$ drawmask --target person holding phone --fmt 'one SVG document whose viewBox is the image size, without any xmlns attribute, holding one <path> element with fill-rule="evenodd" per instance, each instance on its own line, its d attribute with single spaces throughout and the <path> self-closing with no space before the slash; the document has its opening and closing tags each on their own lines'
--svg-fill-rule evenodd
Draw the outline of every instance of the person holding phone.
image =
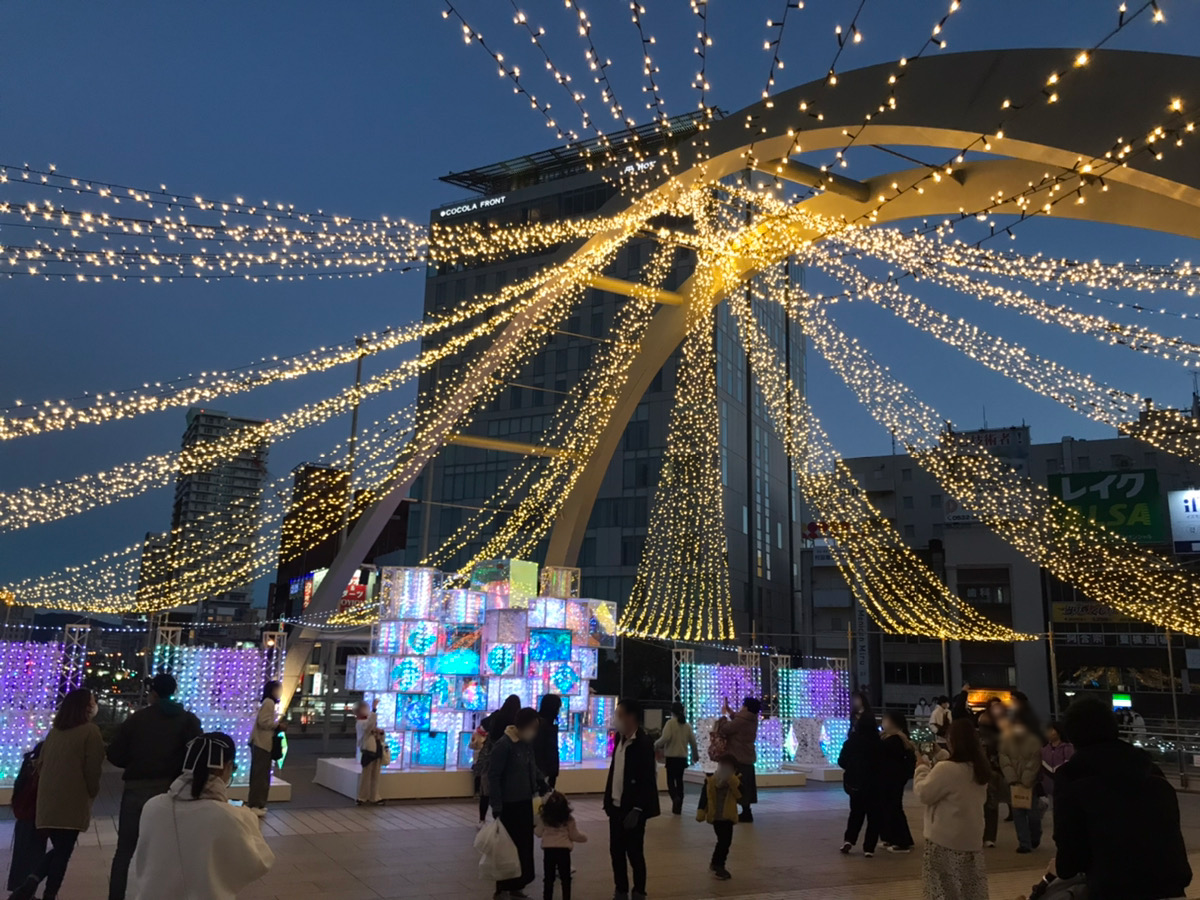
<svg viewBox="0 0 1200 900">
<path fill-rule="evenodd" d="M 724 700 L 724 717 L 717 722 L 716 731 L 726 740 L 726 751 L 737 759 L 741 795 L 740 799 L 741 809 L 738 821 L 744 823 L 753 822 L 752 806 L 758 800 L 755 767 L 757 758 L 756 742 L 761 704 L 757 698 L 745 697 L 740 710 L 735 713 L 730 706 L 728 698 Z"/>
</svg>

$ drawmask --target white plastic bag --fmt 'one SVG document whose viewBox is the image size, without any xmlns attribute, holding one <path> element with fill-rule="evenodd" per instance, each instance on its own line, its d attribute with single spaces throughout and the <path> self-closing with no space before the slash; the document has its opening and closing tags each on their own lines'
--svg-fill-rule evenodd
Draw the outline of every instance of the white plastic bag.
<svg viewBox="0 0 1200 900">
<path fill-rule="evenodd" d="M 521 877 L 522 871 L 517 849 L 512 839 L 500 821 L 494 819 L 481 828 L 474 839 L 474 847 L 482 855 L 479 864 L 480 877 L 485 880 L 500 881 Z"/>
</svg>

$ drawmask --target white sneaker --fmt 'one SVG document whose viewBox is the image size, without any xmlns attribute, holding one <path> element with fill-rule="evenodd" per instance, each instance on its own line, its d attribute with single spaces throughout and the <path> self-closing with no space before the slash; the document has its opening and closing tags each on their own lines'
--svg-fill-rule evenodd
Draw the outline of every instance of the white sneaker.
<svg viewBox="0 0 1200 900">
<path fill-rule="evenodd" d="M 997 842 L 993 841 L 984 841 L 984 848 L 995 848 Z"/>
</svg>

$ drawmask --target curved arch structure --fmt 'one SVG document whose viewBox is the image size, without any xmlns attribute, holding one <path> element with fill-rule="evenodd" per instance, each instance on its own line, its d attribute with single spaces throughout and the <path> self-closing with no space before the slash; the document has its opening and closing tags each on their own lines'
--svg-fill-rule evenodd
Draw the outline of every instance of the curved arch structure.
<svg viewBox="0 0 1200 900">
<path fill-rule="evenodd" d="M 902 194 L 881 207 L 874 224 L 988 208 L 997 194 L 1011 198 L 1047 174 L 1072 173 L 1082 162 L 1103 158 L 1117 143 L 1143 136 L 1172 120 L 1171 104 L 1179 98 L 1185 110 L 1200 107 L 1200 58 L 1149 53 L 1101 50 L 1083 69 L 1073 69 L 1076 49 L 1031 49 L 939 55 L 913 62 L 895 88 L 896 107 L 863 120 L 886 96 L 893 63 L 839 74 L 836 87 L 820 81 L 796 87 L 713 124 L 677 151 L 680 161 L 708 157 L 702 163 L 660 176 L 659 183 L 637 197 L 616 196 L 602 212 L 645 211 L 648 219 L 665 199 L 745 170 L 751 158 L 768 162 L 757 167 L 771 173 L 795 154 L 843 148 L 855 133 L 855 144 L 945 148 L 933 158 L 940 161 L 988 134 L 996 157 L 959 166 L 954 176 Z M 546 564 L 569 565 L 576 558 L 600 484 L 628 421 L 654 376 L 684 339 L 687 304 L 717 304 L 729 291 L 773 261 L 741 261 L 736 278 L 701 294 L 694 281 L 683 285 L 684 304 L 660 307 L 644 335 L 612 415 L 552 529 Z M 1058 216 L 1123 225 L 1200 238 L 1200 142 L 1169 148 L 1161 162 L 1145 157 L 1104 174 L 1108 191 L 1095 193 L 1086 205 L 1065 204 Z M 427 445 L 416 449 L 397 468 L 389 490 L 358 522 L 309 605 L 315 615 L 335 610 L 345 584 L 424 465 L 480 396 L 465 390 L 451 399 Z M 850 189 L 835 184 L 797 207 L 845 223 L 860 220 L 878 206 L 878 197 L 894 197 L 893 182 L 905 188 L 923 178 L 929 170 L 911 168 L 875 177 Z M 513 321 L 483 355 L 498 359 L 540 308 L 535 304 L 528 314 Z M 289 675 L 298 676 L 307 660 L 304 635 L 288 658 Z M 611 231 L 593 236 L 575 253 L 576 259 L 621 236 Z M 1049 74 L 1067 72 L 1058 87 L 1061 99 L 1050 104 L 1043 93 Z M 790 222 L 792 247 L 821 237 Z M 1011 203 L 993 210 L 1001 214 L 1021 211 Z M 290 676 L 285 690 L 289 697 L 297 679 Z M 1002 108 L 1005 101 L 1026 106 Z"/>
</svg>

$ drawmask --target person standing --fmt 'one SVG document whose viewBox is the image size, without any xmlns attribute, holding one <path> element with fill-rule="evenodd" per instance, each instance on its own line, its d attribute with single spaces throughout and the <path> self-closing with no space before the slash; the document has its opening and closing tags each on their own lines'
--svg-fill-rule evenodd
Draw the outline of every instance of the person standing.
<svg viewBox="0 0 1200 900">
<path fill-rule="evenodd" d="M 1063 717 L 1064 736 L 1074 744 L 1074 755 L 1058 770 L 1054 787 L 1054 839 L 1056 846 L 1056 874 L 1064 880 L 1085 872 L 1090 900 L 1155 900 L 1182 897 L 1193 878 L 1181 829 L 1179 808 L 1176 792 L 1147 752 L 1120 739 L 1117 722 L 1110 707 L 1097 697 L 1080 697 L 1069 706 Z"/>
<path fill-rule="evenodd" d="M 520 876 L 496 882 L 495 899 L 500 900 L 524 896 L 523 889 L 534 881 L 534 831 L 533 796 L 547 793 L 548 787 L 534 760 L 533 744 L 539 725 L 538 713 L 530 707 L 518 710 L 513 724 L 508 726 L 493 748 L 489 765 L 489 799 L 494 817 L 500 821 L 516 846 L 521 868 Z"/>
<path fill-rule="evenodd" d="M 851 728 L 839 755 L 838 764 L 843 770 L 843 789 L 850 799 L 850 810 L 840 852 L 848 855 L 856 844 L 865 822 L 866 828 L 863 847 L 865 856 L 869 858 L 874 855 L 878 838 L 880 821 L 878 784 L 880 753 L 880 736 L 873 712 L 865 696 L 859 692 L 854 695 Z"/>
<path fill-rule="evenodd" d="M 554 791 L 544 800 L 534 833 L 541 839 L 543 848 L 544 900 L 552 900 L 556 875 L 562 886 L 562 900 L 570 900 L 572 877 L 571 854 L 574 843 L 588 842 L 587 835 L 579 832 L 569 802 L 563 794 Z"/>
<path fill-rule="evenodd" d="M 193 739 L 187 746 L 182 775 L 174 781 L 167 793 L 154 797 L 144 805 L 142 834 L 133 857 L 132 900 L 161 900 L 165 898 L 220 900 L 234 900 L 240 891 L 266 874 L 274 864 L 274 854 L 266 843 L 254 813 L 249 808 L 230 805 L 226 791 L 235 766 L 236 747 L 232 738 L 217 731 Z"/>
<path fill-rule="evenodd" d="M 1047 743 L 1042 748 L 1042 761 L 1041 784 L 1042 790 L 1052 806 L 1053 802 L 1055 781 L 1058 770 L 1073 756 L 1074 748 L 1072 744 L 1063 740 L 1058 722 L 1050 722 L 1046 728 Z"/>
<path fill-rule="evenodd" d="M 1009 787 L 1014 824 L 1018 840 L 1018 853 L 1030 853 L 1040 846 L 1042 835 L 1042 810 L 1035 793 L 1040 779 L 1043 743 L 1029 707 L 1014 707 L 1011 727 L 1001 738 L 999 749 L 999 761 L 1005 782 Z"/>
<path fill-rule="evenodd" d="M 921 697 L 914 708 L 913 717 L 915 722 L 927 722 L 929 716 L 932 712 L 932 708 L 929 704 L 925 697 Z"/>
<path fill-rule="evenodd" d="M 9 900 L 32 900 L 40 883 L 45 880 L 43 899 L 56 900 L 80 833 L 87 831 L 90 825 L 93 802 L 98 793 L 105 749 L 100 730 L 92 721 L 99 709 L 91 690 L 80 688 L 68 693 L 60 704 L 51 729 L 44 742 L 37 764 L 39 771 L 36 820 L 36 828 L 47 835 L 51 849 L 37 863 L 32 872 L 11 894 Z"/>
<path fill-rule="evenodd" d="M 967 718 L 952 723 L 947 738 L 948 758 L 935 764 L 919 756 L 914 776 L 914 795 L 925 806 L 924 827 L 925 847 L 922 870 L 925 900 L 988 900 L 987 873 L 982 847 L 983 812 L 990 767 L 976 735 L 974 724 Z"/>
<path fill-rule="evenodd" d="M 617 706 L 615 715 L 618 734 L 610 762 L 603 803 L 603 808 L 609 819 L 610 852 L 614 876 L 614 900 L 645 900 L 647 874 L 644 850 L 646 821 L 660 814 L 654 748 L 642 727 L 642 706 L 636 700 L 622 699 Z M 630 873 L 632 869 L 632 895 L 630 891 Z"/>
<path fill-rule="evenodd" d="M 977 723 L 978 738 L 991 768 L 991 776 L 989 780 L 984 811 L 984 848 L 995 848 L 998 832 L 999 817 L 998 812 L 1000 803 L 1007 797 L 1006 785 L 999 762 L 999 746 L 1001 738 L 1001 732 L 994 722 L 992 710 L 994 706 L 991 704 L 980 713 Z"/>
<path fill-rule="evenodd" d="M 12 790 L 11 807 L 15 822 L 12 837 L 10 869 L 6 886 L 9 892 L 19 887 L 34 870 L 46 851 L 46 836 L 36 828 L 36 813 L 38 786 L 37 762 L 43 743 L 39 742 L 34 748 L 23 755 L 22 762 Z"/>
<path fill-rule="evenodd" d="M 562 707 L 562 698 L 555 694 L 547 694 L 542 697 L 539 707 L 539 724 L 533 746 L 535 762 L 552 791 L 555 787 L 560 768 L 559 728 L 557 719 Z"/>
<path fill-rule="evenodd" d="M 752 805 L 758 801 L 755 766 L 757 760 L 756 741 L 761 703 L 756 697 L 745 697 L 741 708 L 735 713 L 730 709 L 727 697 L 724 703 L 725 717 L 718 721 L 716 730 L 726 740 L 726 751 L 737 759 L 741 798 L 741 811 L 738 821 L 745 823 L 753 822 Z"/>
<path fill-rule="evenodd" d="M 879 798 L 880 837 L 891 853 L 909 853 L 914 842 L 903 806 L 903 797 L 906 784 L 912 777 L 916 761 L 916 749 L 909 737 L 906 717 L 900 711 L 888 711 L 882 715 L 882 737 L 879 754 L 879 772 L 878 776 Z"/>
<path fill-rule="evenodd" d="M 504 734 L 506 728 L 514 724 L 516 715 L 521 708 L 520 698 L 516 695 L 509 695 L 498 709 L 482 719 L 471 742 L 474 752 L 472 767 L 479 799 L 479 828 L 484 825 L 490 804 L 489 795 L 490 785 L 488 773 L 491 755 L 496 743 Z"/>
<path fill-rule="evenodd" d="M 950 709 L 950 702 L 948 697 L 942 695 L 935 698 L 934 707 L 929 717 L 929 726 L 934 736 L 935 741 L 939 747 L 946 748 L 949 726 L 952 720 Z"/>
<path fill-rule="evenodd" d="M 728 880 L 732 877 L 725 866 L 731 845 L 734 827 L 738 820 L 738 804 L 740 797 L 740 780 L 737 774 L 737 759 L 730 754 L 724 754 L 717 761 L 717 770 L 706 777 L 705 784 L 700 796 L 696 815 L 697 821 L 707 822 L 713 826 L 716 842 L 710 864 L 710 869 L 717 880 Z"/>
<path fill-rule="evenodd" d="M 664 726 L 661 736 L 654 744 L 655 750 L 663 754 L 666 773 L 668 793 L 672 801 L 672 813 L 680 816 L 685 795 L 684 773 L 689 763 L 689 750 L 692 760 L 699 760 L 699 752 L 693 728 L 686 720 L 686 713 L 682 703 L 677 702 L 672 705 L 672 716 Z"/>
<path fill-rule="evenodd" d="M 356 746 L 358 750 L 361 768 L 356 805 L 367 803 L 381 805 L 379 781 L 382 765 L 382 752 L 383 732 L 378 728 L 377 717 L 378 698 L 370 707 L 364 700 L 356 705 Z"/>
<path fill-rule="evenodd" d="M 278 713 L 278 704 L 282 695 L 282 683 L 278 681 L 269 681 L 264 685 L 263 696 L 251 735 L 251 761 L 247 804 L 260 818 L 265 816 L 269 793 L 275 735 L 280 729 L 281 719 Z"/>
<path fill-rule="evenodd" d="M 960 691 L 952 700 L 950 705 L 951 717 L 954 720 L 965 718 L 973 718 L 969 704 L 970 684 L 964 683 Z"/>
<path fill-rule="evenodd" d="M 110 872 L 109 900 L 125 900 L 129 866 L 138 842 L 142 809 L 151 798 L 166 792 L 182 770 L 187 743 L 204 732 L 199 719 L 173 699 L 177 686 L 176 680 L 170 673 L 160 672 L 150 681 L 149 704 L 131 715 L 121 724 L 107 750 L 108 761 L 123 770 L 124 788 L 119 812 L 117 845 Z"/>
</svg>

